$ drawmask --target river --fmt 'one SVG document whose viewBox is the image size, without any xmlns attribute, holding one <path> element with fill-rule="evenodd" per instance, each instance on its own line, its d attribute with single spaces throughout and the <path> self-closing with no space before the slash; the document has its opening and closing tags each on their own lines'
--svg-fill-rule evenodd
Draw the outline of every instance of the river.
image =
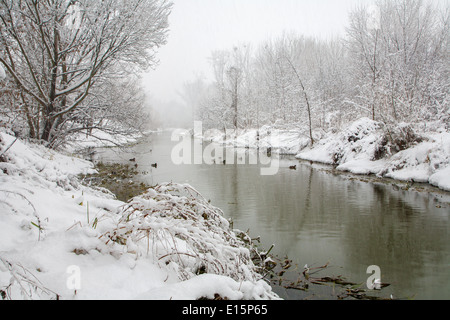
<svg viewBox="0 0 450 320">
<path fill-rule="evenodd" d="M 151 185 L 167 182 L 189 183 L 215 206 L 221 208 L 227 218 L 231 218 L 236 229 L 249 230 L 252 237 L 261 236 L 262 246 L 266 249 L 275 244 L 273 252 L 280 256 L 288 256 L 302 269 L 304 265 L 315 267 L 330 263 L 325 272 L 363 284 L 371 274 L 366 272 L 370 265 L 377 265 L 381 272 L 381 281 L 391 285 L 382 290 L 384 295 L 400 298 L 429 299 L 450 299 L 450 259 L 449 222 L 450 206 L 448 202 L 449 194 L 436 192 L 407 190 L 407 185 L 395 182 L 335 173 L 329 167 L 300 162 L 292 157 L 280 158 L 278 174 L 262 176 L 259 164 L 221 164 L 175 165 L 171 157 L 172 149 L 179 143 L 171 141 L 169 133 L 155 134 L 128 150 L 98 149 L 96 161 L 130 163 L 130 158 L 135 158 L 140 172 L 139 179 Z M 287 299 L 303 299 L 307 298 L 332 299 L 336 297 L 332 288 L 305 291 L 289 290 L 280 287 L 274 288 L 281 297 Z M 243 150 L 244 155 L 255 151 Z M 288 167 L 297 165 L 295 171 Z M 157 163 L 157 168 L 150 166 Z"/>
</svg>

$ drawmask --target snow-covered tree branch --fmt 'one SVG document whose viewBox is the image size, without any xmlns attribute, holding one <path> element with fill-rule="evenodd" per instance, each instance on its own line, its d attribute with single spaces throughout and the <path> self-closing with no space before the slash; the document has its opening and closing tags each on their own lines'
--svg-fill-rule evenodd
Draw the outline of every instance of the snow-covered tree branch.
<svg viewBox="0 0 450 320">
<path fill-rule="evenodd" d="M 310 137 L 311 145 L 324 131 L 337 130 L 362 117 L 369 117 L 373 120 L 384 122 L 388 128 L 401 122 L 416 123 L 426 120 L 448 122 L 449 64 L 449 10 L 421 0 L 380 0 L 369 6 L 362 4 L 349 13 L 349 24 L 345 37 L 326 40 L 316 39 L 293 33 L 285 33 L 262 43 L 254 50 L 247 52 L 238 47 L 225 51 L 212 52 L 212 71 L 213 79 L 207 91 L 200 90 L 202 97 L 195 99 L 199 116 L 208 126 L 220 129 L 224 126 L 246 129 L 268 125 L 272 126 L 282 124 L 284 128 L 298 129 Z M 245 60 L 236 59 L 238 53 L 246 53 Z M 232 116 L 237 114 L 239 121 L 237 126 Z M 239 76 L 229 70 L 241 70 Z M 203 87 L 207 88 L 209 83 L 204 83 Z"/>
<path fill-rule="evenodd" d="M 0 53 L 0 63 L 7 72 L 10 84 L 23 98 L 21 102 L 8 101 L 9 107 L 21 114 L 25 113 L 28 120 L 28 134 L 33 138 L 44 140 L 51 146 L 57 140 L 64 136 L 66 127 L 71 122 L 80 122 L 80 108 L 87 110 L 96 108 L 89 98 L 92 92 L 102 90 L 98 88 L 106 82 L 114 81 L 114 76 L 120 76 L 122 82 L 126 78 L 157 63 L 155 53 L 166 41 L 171 3 L 165 0 L 141 0 L 121 1 L 117 0 L 95 1 L 82 0 L 76 1 L 57 0 L 47 1 L 26 0 L 22 1 L 0 0 L 0 39 L 2 46 Z M 94 110 L 83 114 L 99 113 Z M 122 105 L 125 110 L 128 105 Z"/>
</svg>

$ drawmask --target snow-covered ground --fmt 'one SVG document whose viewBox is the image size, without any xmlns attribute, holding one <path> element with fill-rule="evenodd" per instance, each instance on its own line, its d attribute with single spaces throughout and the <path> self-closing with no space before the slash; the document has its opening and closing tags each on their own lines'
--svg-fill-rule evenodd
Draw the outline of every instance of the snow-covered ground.
<svg viewBox="0 0 450 320">
<path fill-rule="evenodd" d="M 197 299 L 201 297 L 214 298 L 215 294 L 232 299 L 277 299 L 270 286 L 259 276 L 250 256 L 252 248 L 246 246 L 236 230 L 231 230 L 226 220 L 222 218 L 220 210 L 213 207 L 189 186 L 170 184 L 154 189 L 126 204 L 117 200 L 107 190 L 83 186 L 77 178 L 78 174 L 92 173 L 94 168 L 91 162 L 67 156 L 45 148 L 18 140 L 4 132 L 0 132 L 0 298 L 10 299 Z"/>
<path fill-rule="evenodd" d="M 202 297 L 214 298 L 215 294 L 232 299 L 277 299 L 270 286 L 261 279 L 251 258 L 257 251 L 247 245 L 238 231 L 232 230 L 219 209 L 213 207 L 188 185 L 168 184 L 153 189 L 127 203 L 119 202 L 108 190 L 83 186 L 77 178 L 78 174 L 94 173 L 93 163 L 15 139 L 7 133 L 0 131 L 0 298 L 27 299 L 195 299 Z M 353 123 L 341 132 L 327 135 L 310 147 L 308 138 L 299 132 L 265 127 L 259 130 L 248 130 L 225 138 L 227 146 L 272 148 L 272 152 L 295 155 L 300 159 L 332 164 L 339 170 L 362 174 L 374 174 L 383 177 L 429 183 L 450 192 L 450 134 L 444 129 L 420 132 L 404 150 L 397 150 L 386 138 L 386 129 L 382 124 L 363 118 Z M 223 131 L 208 130 L 202 138 L 219 143 L 224 141 Z M 92 146 L 98 146 L 97 142 L 91 141 Z"/>
<path fill-rule="evenodd" d="M 351 124 L 346 130 L 319 141 L 313 148 L 307 147 L 298 154 L 297 158 L 305 160 L 337 165 L 336 169 L 357 174 L 374 174 L 380 177 L 390 178 L 403 181 L 411 181 L 428 183 L 446 191 L 450 191 L 450 134 L 444 130 L 428 133 L 422 132 L 418 134 L 419 139 L 411 144 L 408 148 L 397 152 L 392 144 L 386 138 L 386 131 L 381 124 L 367 118 L 363 118 Z"/>
<path fill-rule="evenodd" d="M 131 144 L 136 142 L 140 137 L 139 135 L 134 136 L 128 135 L 127 136 L 118 134 L 113 135 L 107 132 L 95 129 L 90 136 L 84 133 L 80 133 L 73 135 L 69 141 L 67 141 L 63 148 L 66 153 L 75 153 L 81 149 L 103 147 L 110 147 L 126 145 Z"/>
<path fill-rule="evenodd" d="M 309 137 L 305 136 L 300 130 L 286 130 L 274 128 L 267 126 L 263 126 L 260 130 L 254 129 L 239 130 L 236 135 L 233 130 L 225 134 L 223 130 L 212 129 L 206 130 L 201 138 L 205 140 L 231 147 L 242 148 L 254 148 L 259 147 L 260 149 L 265 150 L 270 147 L 274 153 L 289 155 L 295 155 L 308 145 L 309 141 Z"/>
<path fill-rule="evenodd" d="M 450 133 L 443 128 L 438 127 L 433 130 L 415 131 L 418 138 L 402 150 L 396 150 L 396 146 L 386 138 L 390 135 L 391 140 L 400 139 L 402 134 L 408 133 L 406 124 L 399 124 L 397 128 L 398 132 L 389 132 L 383 124 L 367 118 L 363 118 L 354 122 L 340 132 L 323 135 L 321 139 L 315 137 L 316 143 L 311 148 L 309 138 L 300 130 L 283 130 L 266 126 L 259 130 L 259 140 L 257 136 L 258 130 L 246 130 L 233 134 L 225 135 L 223 131 L 215 130 L 207 130 L 203 136 L 204 140 L 211 141 L 229 146 L 254 148 L 258 146 L 263 150 L 272 147 L 272 152 L 289 155 L 295 155 L 299 159 L 322 163 L 336 166 L 336 169 L 362 175 L 373 174 L 382 177 L 400 180 L 428 183 L 446 191 L 450 191 Z"/>
</svg>

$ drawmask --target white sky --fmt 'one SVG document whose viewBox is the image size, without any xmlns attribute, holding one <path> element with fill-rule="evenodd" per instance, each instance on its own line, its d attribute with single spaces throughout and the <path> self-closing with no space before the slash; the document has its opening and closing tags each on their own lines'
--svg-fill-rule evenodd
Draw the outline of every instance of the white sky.
<svg viewBox="0 0 450 320">
<path fill-rule="evenodd" d="M 270 37 L 281 35 L 283 31 L 294 31 L 309 36 L 315 36 L 324 38 L 344 34 L 348 19 L 348 14 L 355 5 L 361 2 L 366 3 L 370 0 L 173 0 L 174 5 L 170 20 L 170 31 L 167 45 L 161 48 L 158 56 L 160 63 L 157 69 L 145 76 L 145 83 L 148 91 L 154 100 L 167 103 L 173 100 L 179 100 L 178 93 L 185 82 L 194 79 L 196 75 L 208 75 L 210 66 L 208 60 L 213 50 L 222 49 L 231 49 L 234 45 L 245 42 L 257 45 Z"/>
</svg>

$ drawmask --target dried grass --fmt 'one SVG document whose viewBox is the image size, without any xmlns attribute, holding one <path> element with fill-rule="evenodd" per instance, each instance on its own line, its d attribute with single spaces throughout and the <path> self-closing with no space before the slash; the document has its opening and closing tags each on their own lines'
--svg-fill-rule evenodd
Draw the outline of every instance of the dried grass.
<svg viewBox="0 0 450 320">
<path fill-rule="evenodd" d="M 252 246 L 251 242 L 245 242 L 241 231 L 238 236 L 230 227 L 230 223 L 223 216 L 223 212 L 219 209 L 214 207 L 199 194 L 195 189 L 188 185 L 170 183 L 153 187 L 141 196 L 133 198 L 120 212 L 121 217 L 116 227 L 102 235 L 107 243 L 114 242 L 120 245 L 127 246 L 128 252 L 132 252 L 138 255 L 147 255 L 153 257 L 159 264 L 175 271 L 180 280 L 187 280 L 198 274 L 209 273 L 228 276 L 237 281 L 256 281 L 261 279 L 256 266 L 252 261 L 251 250 L 256 251 Z"/>
</svg>

